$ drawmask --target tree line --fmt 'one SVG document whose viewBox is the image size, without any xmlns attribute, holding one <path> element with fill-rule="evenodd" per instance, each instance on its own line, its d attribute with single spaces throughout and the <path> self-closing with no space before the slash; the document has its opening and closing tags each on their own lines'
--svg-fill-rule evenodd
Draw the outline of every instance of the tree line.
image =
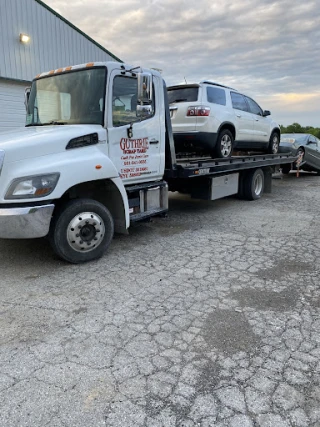
<svg viewBox="0 0 320 427">
<path fill-rule="evenodd" d="M 286 127 L 287 126 L 280 125 L 281 133 L 306 133 L 311 134 L 315 136 L 320 139 L 320 128 L 316 128 L 311 126 L 306 126 L 304 127 L 302 126 L 298 123 L 294 123 L 290 125 Z"/>
</svg>

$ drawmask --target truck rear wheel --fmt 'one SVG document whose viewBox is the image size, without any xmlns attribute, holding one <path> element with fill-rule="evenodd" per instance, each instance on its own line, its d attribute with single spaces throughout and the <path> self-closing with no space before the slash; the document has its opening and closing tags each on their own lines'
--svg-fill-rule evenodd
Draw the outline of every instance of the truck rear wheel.
<svg viewBox="0 0 320 427">
<path fill-rule="evenodd" d="M 247 199 L 248 200 L 254 200 L 258 199 L 262 196 L 264 189 L 264 173 L 262 169 L 258 168 L 248 172 L 245 176 L 244 178 L 243 187 L 243 198 Z"/>
<path fill-rule="evenodd" d="M 51 227 L 49 236 L 51 245 L 55 253 L 61 258 L 71 263 L 75 264 L 90 261 L 101 257 L 110 245 L 114 232 L 114 224 L 112 216 L 106 207 L 102 204 L 94 200 L 88 199 L 76 199 L 68 202 L 62 206 L 54 216 Z"/>
</svg>

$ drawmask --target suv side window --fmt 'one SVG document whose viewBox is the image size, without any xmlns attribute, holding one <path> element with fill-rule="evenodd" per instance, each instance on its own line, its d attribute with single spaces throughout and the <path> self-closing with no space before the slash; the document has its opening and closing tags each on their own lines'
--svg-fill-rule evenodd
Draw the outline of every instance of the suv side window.
<svg viewBox="0 0 320 427">
<path fill-rule="evenodd" d="M 232 92 L 230 92 L 231 96 L 232 104 L 233 108 L 236 109 L 244 111 L 248 111 L 248 107 L 244 96 L 238 93 Z"/>
<path fill-rule="evenodd" d="M 263 114 L 263 112 L 259 105 L 253 100 L 251 98 L 247 97 L 246 96 L 246 100 L 249 106 L 251 113 L 262 116 Z"/>
<path fill-rule="evenodd" d="M 112 105 L 112 114 L 113 126 L 116 127 L 126 125 L 141 120 L 136 116 L 137 94 L 137 78 L 121 76 L 116 76 L 113 82 Z M 154 116 L 154 98 L 153 100 L 153 114 Z M 148 117 L 149 118 L 153 116 Z"/>
<path fill-rule="evenodd" d="M 318 142 L 316 138 L 317 137 L 311 136 L 310 135 L 308 143 L 311 144 L 309 143 L 316 144 L 318 147 Z"/>
<path fill-rule="evenodd" d="M 207 87 L 207 98 L 208 102 L 221 105 L 226 105 L 226 97 L 225 90 L 221 88 L 215 87 Z"/>
</svg>

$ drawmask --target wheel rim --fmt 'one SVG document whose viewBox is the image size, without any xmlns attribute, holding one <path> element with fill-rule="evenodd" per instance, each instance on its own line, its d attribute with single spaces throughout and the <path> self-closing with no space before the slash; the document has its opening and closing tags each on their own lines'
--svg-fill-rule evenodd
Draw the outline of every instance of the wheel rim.
<svg viewBox="0 0 320 427">
<path fill-rule="evenodd" d="M 302 156 L 301 157 L 301 162 L 303 159 L 304 155 L 304 151 L 302 149 L 298 149 L 297 154 L 298 157 Z"/>
<path fill-rule="evenodd" d="M 262 191 L 263 187 L 263 180 L 261 175 L 259 174 L 255 177 L 254 184 L 254 191 L 256 195 L 260 195 Z"/>
<path fill-rule="evenodd" d="M 298 169 L 300 166 L 302 162 L 303 164 L 304 158 L 304 150 L 300 148 L 299 148 L 296 154 L 298 157 L 298 158 L 295 163 L 295 165 Z"/>
<path fill-rule="evenodd" d="M 272 152 L 273 154 L 277 154 L 279 145 L 279 139 L 277 135 L 274 135 L 272 141 Z"/>
<path fill-rule="evenodd" d="M 91 212 L 82 212 L 74 217 L 70 222 L 67 229 L 67 240 L 72 249 L 79 252 L 89 252 L 93 250 L 98 247 L 101 243 L 105 232 L 105 227 L 103 221 L 99 215 L 95 213 Z"/>
<path fill-rule="evenodd" d="M 225 134 L 221 139 L 221 152 L 223 156 L 223 157 L 227 157 L 231 154 L 232 148 L 232 141 L 229 135 Z"/>
</svg>

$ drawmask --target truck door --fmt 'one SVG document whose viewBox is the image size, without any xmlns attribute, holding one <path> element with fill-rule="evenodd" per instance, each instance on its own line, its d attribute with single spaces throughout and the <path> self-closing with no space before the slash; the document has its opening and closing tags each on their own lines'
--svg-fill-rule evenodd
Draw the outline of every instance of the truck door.
<svg viewBox="0 0 320 427">
<path fill-rule="evenodd" d="M 142 120 L 136 116 L 137 94 L 137 78 L 130 75 L 122 75 L 117 71 L 113 71 L 110 76 L 109 87 L 109 94 L 107 104 L 107 122 L 109 151 L 109 155 L 125 184 L 128 183 L 135 183 L 158 180 L 162 178 L 164 170 L 165 144 L 165 139 L 162 130 L 160 120 L 161 113 L 160 102 L 163 98 L 160 93 L 160 85 L 155 83 L 156 76 L 154 79 L 153 111 L 151 116 Z"/>
</svg>

